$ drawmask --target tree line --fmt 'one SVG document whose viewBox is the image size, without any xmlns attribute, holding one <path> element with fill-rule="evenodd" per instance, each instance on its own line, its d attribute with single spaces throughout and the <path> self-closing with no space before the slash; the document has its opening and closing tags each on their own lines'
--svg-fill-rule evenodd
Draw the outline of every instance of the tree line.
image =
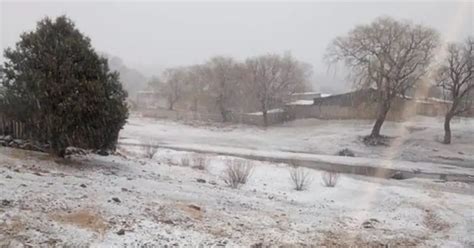
<svg viewBox="0 0 474 248">
<path fill-rule="evenodd" d="M 471 106 L 474 88 L 473 75 L 473 38 L 469 37 L 461 43 L 442 44 L 439 33 L 433 28 L 387 17 L 378 17 L 371 23 L 357 26 L 347 34 L 334 39 L 329 45 L 324 59 L 330 64 L 342 63 L 351 70 L 350 77 L 356 88 L 374 88 L 377 93 L 377 116 L 368 140 L 380 138 L 382 126 L 395 99 L 400 96 L 404 97 L 407 92 L 427 92 L 433 84 L 441 89 L 445 99 L 452 102 L 446 112 L 444 125 L 445 135 L 443 142 L 447 144 L 451 142 L 450 122 L 453 117 L 469 110 Z M 176 103 L 188 102 L 189 109 L 195 111 L 216 112 L 220 114 L 223 121 L 228 121 L 232 112 L 246 112 L 260 110 L 266 126 L 268 110 L 282 106 L 292 93 L 306 90 L 311 72 L 311 66 L 294 58 L 289 54 L 270 54 L 249 58 L 241 62 L 229 57 L 215 57 L 202 64 L 185 67 L 170 68 L 164 71 L 161 76 L 150 80 L 150 87 L 166 96 L 169 109 L 174 109 Z M 200 104 L 200 99 L 213 99 L 209 102 Z"/>
<path fill-rule="evenodd" d="M 175 109 L 176 104 L 181 103 L 188 109 L 199 112 L 218 113 L 223 121 L 230 121 L 232 112 L 242 113 L 252 111 L 261 111 L 264 122 L 267 126 L 267 115 L 269 110 L 282 106 L 292 93 L 307 90 L 311 73 L 311 66 L 294 58 L 289 52 L 282 55 L 276 54 L 269 54 L 248 58 L 243 61 L 239 61 L 231 57 L 217 56 L 210 59 L 206 63 L 182 67 L 168 68 L 158 77 L 154 77 L 149 83 L 150 88 L 159 92 L 165 97 L 170 110 Z"/>
<path fill-rule="evenodd" d="M 90 39 L 81 33 L 67 16 L 61 16 L 55 19 L 45 18 L 37 23 L 36 30 L 22 34 L 15 47 L 4 50 L 5 61 L 0 70 L 0 109 L 3 115 L 24 123 L 30 131 L 30 139 L 48 144 L 53 152 L 63 157 L 66 147 L 73 146 L 89 149 L 114 149 L 119 132 L 128 118 L 127 93 L 122 87 L 119 73 L 109 70 L 108 60 L 98 55 L 91 45 Z M 461 43 L 451 43 L 443 48 L 438 32 L 432 28 L 386 17 L 381 17 L 368 24 L 358 25 L 346 35 L 335 38 L 328 47 L 325 58 L 330 63 L 342 63 L 350 69 L 356 86 L 363 88 L 375 88 L 378 95 L 377 117 L 369 138 L 379 139 L 382 125 L 395 98 L 413 89 L 421 92 L 427 81 L 434 82 L 442 89 L 450 103 L 445 118 L 445 132 L 444 143 L 451 143 L 450 121 L 453 117 L 466 111 L 471 107 L 474 85 L 474 40 L 471 36 Z M 280 107 L 292 93 L 306 90 L 311 73 L 311 66 L 294 58 L 290 53 L 255 56 L 240 61 L 230 57 L 217 56 L 202 64 L 167 69 L 158 77 L 153 79 L 149 85 L 165 95 L 170 109 L 175 108 L 176 104 L 184 104 L 193 110 L 201 112 L 218 113 L 224 122 L 230 120 L 233 112 L 239 113 L 260 110 L 266 125 L 269 110 Z"/>
</svg>

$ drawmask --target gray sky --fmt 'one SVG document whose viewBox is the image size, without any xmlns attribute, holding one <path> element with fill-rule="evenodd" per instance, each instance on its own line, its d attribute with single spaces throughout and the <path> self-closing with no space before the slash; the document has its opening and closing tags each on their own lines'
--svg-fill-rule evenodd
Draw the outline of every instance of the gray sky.
<svg viewBox="0 0 474 248">
<path fill-rule="evenodd" d="M 255 3 L 244 2 L 236 3 L 219 3 L 205 2 L 201 3 L 127 2 L 116 3 L 108 2 L 22 2 L 18 3 L 1 1 L 1 43 L 2 49 L 13 45 L 19 38 L 20 33 L 34 28 L 36 21 L 45 16 L 54 16 L 66 14 L 75 21 L 79 29 L 91 38 L 94 47 L 98 50 L 121 57 L 127 65 L 140 69 L 149 75 L 151 68 L 199 63 L 214 55 L 230 55 L 239 58 L 265 53 L 290 51 L 297 58 L 313 64 L 316 74 L 323 72 L 328 68 L 321 61 L 329 41 L 339 35 L 343 35 L 357 24 L 368 23 L 378 16 L 386 15 L 432 26 L 439 30 L 443 37 L 452 40 L 461 40 L 474 32 L 473 15 L 473 2 L 424 2 L 412 3 L 408 2 L 396 3 L 358 2 L 345 3 L 341 2 L 331 3 L 320 2 L 308 3 L 273 3 L 269 2 Z"/>
</svg>

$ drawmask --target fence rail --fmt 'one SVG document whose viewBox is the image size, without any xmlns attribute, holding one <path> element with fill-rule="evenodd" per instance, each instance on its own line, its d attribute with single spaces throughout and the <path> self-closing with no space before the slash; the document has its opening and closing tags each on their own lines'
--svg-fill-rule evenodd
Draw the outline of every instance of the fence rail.
<svg viewBox="0 0 474 248">
<path fill-rule="evenodd" d="M 0 115 L 0 135 L 10 135 L 14 138 L 21 139 L 27 138 L 27 134 L 25 125 L 21 122 L 9 119 L 5 117 Z"/>
</svg>

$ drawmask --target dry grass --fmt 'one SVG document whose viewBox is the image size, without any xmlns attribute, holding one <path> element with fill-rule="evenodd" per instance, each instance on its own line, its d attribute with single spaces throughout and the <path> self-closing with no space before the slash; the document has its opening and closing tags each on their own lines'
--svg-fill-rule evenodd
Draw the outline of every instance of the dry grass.
<svg viewBox="0 0 474 248">
<path fill-rule="evenodd" d="M 4 222 L 0 223 L 0 233 L 2 233 L 7 234 L 11 236 L 15 236 L 19 234 L 25 230 L 28 227 L 26 222 L 18 216 L 12 216 L 9 221 Z"/>
<path fill-rule="evenodd" d="M 397 237 L 397 235 L 393 235 L 393 238 L 386 239 L 382 240 L 371 240 L 367 239 L 367 236 L 361 233 L 356 234 L 349 232 L 340 232 L 324 231 L 322 234 L 323 239 L 319 242 L 317 247 L 327 247 L 336 248 L 357 247 L 376 248 L 389 247 L 418 247 L 422 241 L 421 239 L 415 236 L 413 237 Z"/>
<path fill-rule="evenodd" d="M 180 160 L 180 165 L 185 167 L 189 167 L 190 165 L 190 159 L 186 157 L 182 157 Z"/>
<path fill-rule="evenodd" d="M 335 187 L 339 179 L 339 173 L 338 173 L 334 171 L 326 171 L 322 173 L 322 181 L 324 186 L 329 187 Z"/>
<path fill-rule="evenodd" d="M 43 161 L 53 161 L 58 158 L 57 157 L 49 153 L 36 152 L 34 151 L 19 149 L 12 148 L 8 148 L 5 153 L 12 157 L 10 158 L 21 159 L 30 159 L 32 158 L 37 159 Z"/>
<path fill-rule="evenodd" d="M 441 232 L 451 227 L 450 224 L 445 221 L 431 210 L 427 209 L 424 210 L 425 214 L 423 220 L 423 225 L 434 232 Z"/>
<path fill-rule="evenodd" d="M 149 142 L 144 143 L 142 147 L 142 150 L 145 158 L 152 159 L 154 155 L 157 151 L 158 150 L 156 142 L 149 141 Z"/>
<path fill-rule="evenodd" d="M 185 214 L 196 220 L 202 220 L 203 218 L 203 212 L 199 206 L 191 204 L 177 204 L 177 207 L 182 210 Z"/>
<path fill-rule="evenodd" d="M 234 160 L 230 160 L 226 161 L 226 167 L 224 171 L 223 172 L 222 178 L 227 185 L 232 188 L 238 188 L 242 185 L 246 183 L 251 174 L 253 166 L 251 165 L 249 161 L 245 160 L 237 159 L 232 159 Z"/>
<path fill-rule="evenodd" d="M 75 212 L 69 213 L 57 214 L 52 216 L 54 220 L 62 223 L 69 224 L 77 226 L 81 228 L 87 229 L 101 234 L 105 233 L 108 228 L 107 222 L 98 214 L 93 211 L 84 209 Z"/>
</svg>

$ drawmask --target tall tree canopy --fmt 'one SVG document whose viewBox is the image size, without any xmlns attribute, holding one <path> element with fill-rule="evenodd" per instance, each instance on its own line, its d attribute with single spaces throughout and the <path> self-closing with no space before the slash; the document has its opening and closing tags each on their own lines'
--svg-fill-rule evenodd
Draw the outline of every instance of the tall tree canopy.
<svg viewBox="0 0 474 248">
<path fill-rule="evenodd" d="M 230 114 L 231 101 L 234 93 L 235 87 L 238 82 L 238 64 L 233 58 L 229 57 L 218 56 L 210 59 L 206 64 L 207 69 L 208 73 L 208 78 L 215 100 L 218 109 L 224 122 L 228 121 L 230 119 L 229 112 Z"/>
<path fill-rule="evenodd" d="M 268 126 L 268 119 L 267 115 L 268 111 L 276 107 L 282 106 L 285 100 L 288 100 L 291 94 L 299 90 L 305 89 L 311 70 L 310 66 L 296 60 L 289 53 L 282 56 L 275 54 L 261 56 L 247 59 L 246 62 L 247 75 L 251 90 L 249 93 L 254 94 L 256 98 L 263 116 L 264 125 Z"/>
<path fill-rule="evenodd" d="M 380 137 L 380 130 L 394 98 L 412 88 L 426 72 L 434 54 L 435 49 L 439 44 L 439 35 L 434 29 L 406 22 L 402 22 L 386 17 L 376 19 L 370 24 L 357 26 L 345 36 L 336 38 L 328 49 L 328 57 L 331 62 L 343 61 L 352 71 L 356 77 L 359 86 L 376 88 L 378 95 L 378 103 L 377 118 L 371 133 L 370 137 Z"/>
<path fill-rule="evenodd" d="M 125 123 L 128 115 L 128 109 L 125 101 L 127 96 L 119 80 L 119 73 L 109 71 L 107 60 L 97 55 L 90 43 L 90 39 L 84 36 L 66 16 L 61 16 L 53 20 L 46 18 L 37 23 L 36 30 L 22 34 L 20 40 L 13 49 L 9 48 L 5 50 L 4 55 L 6 59 L 3 70 L 4 76 L 3 84 L 6 92 L 4 102 L 9 116 L 24 123 L 31 132 L 32 139 L 49 143 L 53 151 L 62 156 L 67 145 L 90 149 L 114 149 L 119 132 Z"/>
</svg>

